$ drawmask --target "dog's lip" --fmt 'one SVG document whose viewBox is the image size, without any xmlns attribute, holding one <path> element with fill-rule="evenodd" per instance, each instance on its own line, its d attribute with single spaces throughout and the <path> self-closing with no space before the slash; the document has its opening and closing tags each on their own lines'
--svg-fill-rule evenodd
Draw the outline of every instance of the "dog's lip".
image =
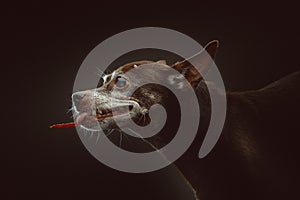
<svg viewBox="0 0 300 200">
<path fill-rule="evenodd" d="M 78 114 L 75 120 L 78 125 L 82 124 L 84 120 L 88 117 L 93 117 L 98 120 L 101 121 L 105 119 L 110 118 L 114 116 L 117 116 L 122 115 L 128 113 L 130 113 L 132 111 L 133 107 L 132 105 L 128 105 L 130 106 L 128 112 L 123 111 L 118 109 L 119 108 L 113 108 L 115 109 L 114 112 L 111 110 L 106 109 L 104 113 L 98 111 L 98 110 L 91 113 L 86 112 L 82 112 Z M 120 106 L 121 109 L 124 106 Z"/>
<path fill-rule="evenodd" d="M 76 121 L 77 124 L 81 124 L 86 117 L 90 115 L 86 112 L 82 112 L 84 113 L 81 113 L 77 116 L 75 121 Z"/>
<path fill-rule="evenodd" d="M 81 125 L 82 125 L 85 119 L 89 117 L 92 117 L 96 119 L 101 121 L 110 116 L 106 115 L 101 115 L 97 114 L 93 115 L 89 113 L 85 112 L 81 112 L 83 113 L 79 113 L 76 118 L 75 120 L 76 124 Z"/>
</svg>

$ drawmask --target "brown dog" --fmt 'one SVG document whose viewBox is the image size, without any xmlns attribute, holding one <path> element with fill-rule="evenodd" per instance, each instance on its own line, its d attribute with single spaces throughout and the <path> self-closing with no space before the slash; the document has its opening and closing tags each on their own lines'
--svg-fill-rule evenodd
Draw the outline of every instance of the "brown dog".
<svg viewBox="0 0 300 200">
<path fill-rule="evenodd" d="M 175 164 L 195 190 L 199 199 L 290 199 L 295 195 L 299 176 L 298 170 L 299 166 L 296 144 L 299 131 L 298 127 L 300 108 L 299 104 L 300 80 L 300 73 L 297 72 L 258 90 L 242 92 L 227 92 L 227 113 L 225 125 L 220 139 L 211 153 L 204 159 L 198 159 L 198 152 L 203 140 L 210 118 L 210 100 L 205 81 L 195 68 L 190 64 L 190 60 L 185 60 L 169 67 L 164 62 L 142 61 L 130 63 L 120 67 L 110 74 L 103 76 L 103 84 L 98 88 L 74 93 L 72 96 L 74 116 L 81 128 L 90 131 L 96 130 L 95 119 L 105 131 L 120 129 L 113 120 L 112 107 L 118 111 L 114 116 L 122 120 L 127 111 L 136 124 L 143 126 L 150 122 L 148 111 L 153 104 L 160 104 L 164 106 L 168 114 L 166 125 L 158 135 L 146 140 L 157 148 L 164 146 L 174 137 L 180 115 L 178 111 L 178 103 L 170 91 L 160 85 L 148 84 L 138 89 L 131 96 L 127 97 L 133 86 L 142 78 L 151 80 L 167 78 L 159 75 L 153 76 L 146 67 L 144 72 L 135 78 L 128 78 L 126 74 L 130 69 L 137 68 L 148 64 L 155 63 L 168 71 L 171 67 L 181 73 L 194 89 L 199 101 L 201 112 L 200 127 L 196 138 L 191 146 Z M 206 72 L 211 65 L 210 59 L 200 53 L 190 59 L 202 66 L 201 74 Z M 218 46 L 218 41 L 212 41 L 204 48 L 214 59 Z M 170 84 L 182 84 L 176 80 L 170 80 Z M 132 152 L 146 151 L 130 147 Z"/>
</svg>

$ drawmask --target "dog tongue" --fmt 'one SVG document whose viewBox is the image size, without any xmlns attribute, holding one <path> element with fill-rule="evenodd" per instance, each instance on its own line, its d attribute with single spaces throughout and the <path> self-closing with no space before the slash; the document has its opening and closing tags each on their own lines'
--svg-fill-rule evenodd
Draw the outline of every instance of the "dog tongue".
<svg viewBox="0 0 300 200">
<path fill-rule="evenodd" d="M 76 124 L 81 124 L 81 123 L 85 118 L 86 117 L 88 116 L 88 113 L 83 113 L 79 114 L 76 118 Z"/>
</svg>

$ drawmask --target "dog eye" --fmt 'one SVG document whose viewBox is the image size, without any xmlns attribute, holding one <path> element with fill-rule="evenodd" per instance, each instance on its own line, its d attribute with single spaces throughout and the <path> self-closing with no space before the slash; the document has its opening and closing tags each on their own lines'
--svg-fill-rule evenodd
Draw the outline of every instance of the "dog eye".
<svg viewBox="0 0 300 200">
<path fill-rule="evenodd" d="M 126 87 L 127 81 L 125 78 L 119 76 L 118 78 L 117 76 L 116 82 L 116 86 L 120 88 L 124 87 L 125 85 Z"/>
</svg>

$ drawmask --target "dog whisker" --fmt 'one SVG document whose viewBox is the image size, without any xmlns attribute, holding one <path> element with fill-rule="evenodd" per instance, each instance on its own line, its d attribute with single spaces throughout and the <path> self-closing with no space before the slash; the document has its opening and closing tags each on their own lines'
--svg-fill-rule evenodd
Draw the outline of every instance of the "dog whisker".
<svg viewBox="0 0 300 200">
<path fill-rule="evenodd" d="M 119 145 L 121 149 L 122 141 L 122 137 L 123 135 L 121 131 L 119 131 L 120 134 Z"/>
<path fill-rule="evenodd" d="M 137 124 L 139 124 L 143 117 L 144 116 L 140 116 L 138 121 Z"/>
<path fill-rule="evenodd" d="M 125 136 L 126 139 L 129 140 L 129 138 L 126 133 L 122 135 Z"/>
<path fill-rule="evenodd" d="M 79 127 L 81 131 L 80 132 L 81 134 L 82 132 L 85 138 L 87 135 L 86 130 L 80 127 Z"/>
<path fill-rule="evenodd" d="M 149 145 L 161 155 L 165 161 L 170 162 L 160 150 L 161 149 L 159 149 L 147 140 L 143 138 L 140 134 L 133 130 L 129 128 L 125 128 L 130 131 L 137 136 L 142 139 L 145 143 Z"/>
<path fill-rule="evenodd" d="M 101 131 L 101 133 L 97 132 L 97 136 L 95 145 L 97 145 L 97 144 L 102 133 Z"/>
<path fill-rule="evenodd" d="M 97 72 L 95 73 L 99 73 L 100 77 L 105 74 L 104 71 L 99 68 L 97 68 Z"/>
<path fill-rule="evenodd" d="M 65 110 L 67 110 L 67 114 L 68 113 L 74 110 L 72 106 L 71 108 Z"/>
<path fill-rule="evenodd" d="M 146 120 L 146 116 L 144 114 L 143 116 L 144 123 L 145 125 Z"/>
<path fill-rule="evenodd" d="M 94 133 L 92 132 L 90 132 L 90 135 L 88 139 L 89 140 L 92 138 Z"/>
<path fill-rule="evenodd" d="M 106 135 L 108 138 L 114 131 L 114 129 L 111 129 L 111 131 L 110 129 Z"/>
</svg>

